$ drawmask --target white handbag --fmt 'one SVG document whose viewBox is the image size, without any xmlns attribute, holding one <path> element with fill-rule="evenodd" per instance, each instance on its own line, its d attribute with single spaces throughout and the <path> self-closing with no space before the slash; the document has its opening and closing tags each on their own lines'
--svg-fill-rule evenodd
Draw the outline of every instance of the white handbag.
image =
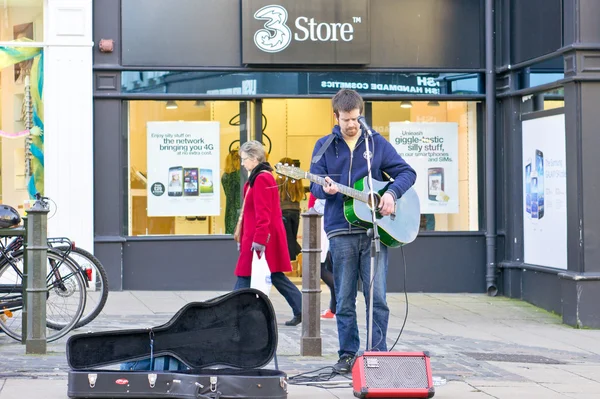
<svg viewBox="0 0 600 399">
<path fill-rule="evenodd" d="M 261 256 L 258 255 L 258 251 L 253 251 L 253 257 L 251 275 L 251 288 L 253 288 L 262 291 L 265 295 L 269 296 L 272 284 L 271 279 L 271 274 L 266 258 L 264 251 Z"/>
</svg>

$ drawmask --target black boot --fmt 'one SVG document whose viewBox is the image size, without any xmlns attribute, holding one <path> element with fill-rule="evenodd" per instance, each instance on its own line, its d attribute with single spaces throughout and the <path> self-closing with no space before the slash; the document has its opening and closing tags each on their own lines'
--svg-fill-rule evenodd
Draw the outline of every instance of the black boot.
<svg viewBox="0 0 600 399">
<path fill-rule="evenodd" d="M 301 323 L 302 319 L 301 315 L 296 315 L 290 320 L 285 322 L 285 325 L 288 326 L 296 326 Z"/>
</svg>

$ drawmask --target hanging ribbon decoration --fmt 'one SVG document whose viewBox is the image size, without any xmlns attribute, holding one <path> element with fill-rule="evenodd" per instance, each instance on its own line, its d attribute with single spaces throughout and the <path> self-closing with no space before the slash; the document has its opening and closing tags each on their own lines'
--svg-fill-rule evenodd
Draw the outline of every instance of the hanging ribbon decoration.
<svg viewBox="0 0 600 399">
<path fill-rule="evenodd" d="M 43 98 L 43 52 L 42 48 L 30 47 L 12 47 L 0 46 L 0 69 L 6 68 L 27 60 L 33 60 L 30 78 L 30 87 L 32 111 L 32 118 L 33 126 L 29 129 L 15 133 L 4 132 L 0 130 L 0 136 L 7 138 L 16 138 L 30 135 L 29 151 L 30 153 L 30 174 L 28 177 L 27 187 L 30 198 L 35 198 L 35 193 L 44 193 L 44 131 Z M 16 42 L 23 41 L 31 42 L 31 39 L 16 39 Z"/>
</svg>

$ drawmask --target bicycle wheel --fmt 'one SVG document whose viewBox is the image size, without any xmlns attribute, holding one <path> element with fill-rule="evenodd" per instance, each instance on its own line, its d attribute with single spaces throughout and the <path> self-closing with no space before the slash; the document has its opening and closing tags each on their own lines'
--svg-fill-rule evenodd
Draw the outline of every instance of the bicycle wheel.
<svg viewBox="0 0 600 399">
<path fill-rule="evenodd" d="M 62 337 L 72 330 L 82 315 L 85 307 L 86 293 L 85 282 L 78 267 L 69 258 L 65 259 L 61 253 L 53 250 L 48 250 L 47 259 L 47 275 L 46 282 L 48 288 L 46 302 L 46 315 L 47 323 L 46 336 L 47 342 L 52 342 Z M 0 294 L 0 307 L 3 298 L 9 295 L 14 299 L 18 300 L 22 294 L 23 252 L 20 251 L 12 254 L 12 264 L 5 259 L 0 265 L 0 287 L 13 287 L 12 291 L 3 290 L 3 294 Z M 19 306 L 1 310 L 0 327 L 7 335 L 22 342 L 22 302 Z"/>
<path fill-rule="evenodd" d="M 85 271 L 85 277 L 87 285 L 86 304 L 83 315 L 74 328 L 79 328 L 91 322 L 98 316 L 105 306 L 108 296 L 109 291 L 108 286 L 108 280 L 106 272 L 100 261 L 91 253 L 83 249 L 77 247 L 70 250 L 68 256 L 75 261 L 78 266 Z M 67 251 L 70 247 L 63 246 L 54 248 L 61 251 Z"/>
</svg>

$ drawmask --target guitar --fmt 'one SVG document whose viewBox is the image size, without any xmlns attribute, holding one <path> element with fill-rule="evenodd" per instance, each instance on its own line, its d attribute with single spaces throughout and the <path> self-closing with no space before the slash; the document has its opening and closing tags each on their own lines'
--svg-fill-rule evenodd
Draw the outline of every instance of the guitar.
<svg viewBox="0 0 600 399">
<path fill-rule="evenodd" d="M 418 234 L 420 222 L 420 204 L 418 196 L 414 189 L 410 188 L 400 199 L 396 201 L 395 210 L 390 216 L 382 216 L 377 210 L 376 213 L 378 230 L 381 242 L 389 247 L 397 247 L 412 242 Z M 355 183 L 353 188 L 335 182 L 339 191 L 347 197 L 344 203 L 344 214 L 346 219 L 350 224 L 368 229 L 372 227 L 371 197 L 368 182 L 368 176 Z M 304 171 L 296 167 L 278 163 L 275 167 L 276 173 L 295 179 L 307 179 L 314 183 L 324 186 L 327 184 L 324 178 Z M 377 207 L 382 196 L 386 191 L 391 182 L 383 182 L 373 179 L 374 206 Z"/>
</svg>

